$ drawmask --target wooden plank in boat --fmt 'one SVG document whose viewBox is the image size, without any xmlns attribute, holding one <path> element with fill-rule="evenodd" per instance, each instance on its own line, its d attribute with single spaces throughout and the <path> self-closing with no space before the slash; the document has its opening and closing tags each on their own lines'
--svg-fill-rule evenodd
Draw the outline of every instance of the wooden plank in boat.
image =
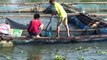
<svg viewBox="0 0 107 60">
<path fill-rule="evenodd" d="M 25 36 L 17 37 L 13 37 L 13 39 L 17 39 L 26 40 L 32 39 L 37 40 L 72 40 L 83 41 L 81 40 L 85 41 L 86 39 L 86 41 L 90 39 L 101 38 L 107 38 L 107 35 L 88 35 L 86 36 L 80 36 L 68 37 L 36 37 L 30 38 Z"/>
<path fill-rule="evenodd" d="M 13 39 L 18 39 L 27 40 L 31 39 L 38 40 L 70 40 L 74 38 L 72 37 L 68 37 L 70 38 L 66 37 L 34 37 L 30 38 L 25 36 L 20 36 L 22 37 L 13 37 Z"/>
</svg>

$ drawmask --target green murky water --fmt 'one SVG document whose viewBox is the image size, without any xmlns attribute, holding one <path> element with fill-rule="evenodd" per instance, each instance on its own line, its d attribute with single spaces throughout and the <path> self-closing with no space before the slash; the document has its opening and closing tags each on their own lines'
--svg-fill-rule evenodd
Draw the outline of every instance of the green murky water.
<svg viewBox="0 0 107 60">
<path fill-rule="evenodd" d="M 37 44 L 29 45 L 15 45 L 15 47 L 11 48 L 0 48 L 0 60 L 54 60 L 55 56 L 58 54 L 62 56 L 67 60 L 107 60 L 107 42 L 94 42 L 92 43 L 79 43 L 63 44 L 45 44 L 35 45 Z M 77 4 L 77 8 L 83 9 L 86 10 L 88 9 L 85 7 L 95 8 L 93 9 L 98 11 L 95 12 L 99 13 L 102 13 L 101 11 L 97 10 L 99 8 L 107 8 L 107 6 L 103 5 L 99 5 L 101 6 L 97 5 L 93 6 L 94 5 L 86 5 L 82 4 L 82 5 L 78 5 L 81 6 L 82 7 L 78 7 L 78 6 Z M 0 2 L 4 2 L 8 3 L 13 2 L 13 3 L 18 2 L 38 2 L 36 1 L 41 2 L 46 2 L 49 0 L 0 0 Z M 59 1 L 64 2 L 78 2 L 83 1 L 81 2 L 85 1 L 90 2 L 99 1 L 103 1 L 103 2 L 107 0 L 57 0 L 57 1 L 61 2 Z M 15 5 L 16 6 L 9 6 L 3 7 L 5 6 L 0 6 L 0 10 L 14 10 L 19 9 L 19 6 Z M 24 15 L 28 14 L 26 15 L 30 15 L 34 16 L 33 15 L 32 13 L 22 13 L 24 14 L 20 13 L 1 13 L 0 15 Z M 10 17 L 11 19 L 19 21 L 20 19 L 20 21 L 25 20 L 31 20 L 31 18 L 15 18 L 15 19 L 12 17 Z M 20 6 L 20 10 L 21 8 L 25 8 L 28 6 Z M 42 20 L 45 20 L 41 18 L 42 22 L 45 22 Z M 1 19 L 3 23 L 4 18 L 3 20 Z M 27 23 L 25 22 L 27 21 L 23 22 L 23 23 Z M 104 11 L 103 14 L 104 13 L 105 13 Z"/>
<path fill-rule="evenodd" d="M 107 57 L 107 47 L 106 49 L 107 45 L 106 44 L 107 42 L 97 42 L 95 43 L 80 43 L 64 44 L 45 44 L 35 45 L 37 44 L 33 45 L 17 45 L 13 48 L 1 48 L 0 51 L 0 60 L 54 60 L 55 56 L 58 55 L 62 56 L 67 60 L 82 60 L 80 59 L 85 60 L 105 60 L 107 59 L 106 55 Z"/>
</svg>

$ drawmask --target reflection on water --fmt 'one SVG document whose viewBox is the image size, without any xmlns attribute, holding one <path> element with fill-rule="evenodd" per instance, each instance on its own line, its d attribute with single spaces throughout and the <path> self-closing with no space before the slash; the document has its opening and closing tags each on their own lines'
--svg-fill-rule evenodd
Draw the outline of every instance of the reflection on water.
<svg viewBox="0 0 107 60">
<path fill-rule="evenodd" d="M 1 57 L 0 60 L 5 60 L 3 59 L 7 60 L 5 59 L 10 60 L 12 58 L 13 50 L 15 49 L 11 48 L 3 48 L 0 50 L 1 51 L 0 54 L 1 54 L 0 57 Z M 2 59 L 2 57 L 3 57 L 3 58 Z"/>
<path fill-rule="evenodd" d="M 107 47 L 106 43 L 107 43 L 107 42 L 100 42 L 101 43 L 95 42 L 97 43 L 81 43 L 65 44 L 45 44 L 35 45 L 37 44 L 33 45 L 17 45 L 13 48 L 1 48 L 0 51 L 0 60 L 54 60 L 55 55 L 56 57 L 56 53 L 59 55 L 63 56 L 63 58 L 64 56 L 66 60 L 72 60 L 70 59 L 74 60 L 78 60 L 82 58 L 84 58 L 84 60 L 105 60 L 107 59 L 106 55 L 107 57 L 107 48 L 104 47 Z"/>
</svg>

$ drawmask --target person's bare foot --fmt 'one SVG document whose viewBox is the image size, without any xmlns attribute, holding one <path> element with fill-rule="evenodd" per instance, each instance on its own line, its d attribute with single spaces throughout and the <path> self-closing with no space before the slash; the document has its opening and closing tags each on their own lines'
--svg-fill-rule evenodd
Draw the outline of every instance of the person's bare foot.
<svg viewBox="0 0 107 60">
<path fill-rule="evenodd" d="M 67 37 L 71 37 L 69 34 Z"/>
<path fill-rule="evenodd" d="M 67 36 L 67 37 L 71 37 L 69 33 Z"/>
<path fill-rule="evenodd" d="M 73 35 L 69 35 L 66 37 L 70 38 L 71 36 L 71 38 L 75 36 Z"/>
<path fill-rule="evenodd" d="M 56 35 L 56 37 L 61 37 L 58 35 Z"/>
<path fill-rule="evenodd" d="M 38 35 L 36 35 L 36 37 L 41 37 Z"/>
</svg>

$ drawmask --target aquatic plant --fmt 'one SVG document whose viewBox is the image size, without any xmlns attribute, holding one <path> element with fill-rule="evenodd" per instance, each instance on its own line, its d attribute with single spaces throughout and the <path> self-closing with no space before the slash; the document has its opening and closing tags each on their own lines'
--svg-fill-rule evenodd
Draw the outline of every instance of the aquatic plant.
<svg viewBox="0 0 107 60">
<path fill-rule="evenodd" d="M 79 50 L 77 51 L 84 49 L 80 46 L 79 48 L 75 48 L 75 50 Z"/>
<path fill-rule="evenodd" d="M 97 54 L 107 54 L 107 51 L 96 51 Z"/>
<path fill-rule="evenodd" d="M 75 48 L 75 51 L 83 51 L 81 52 L 89 51 L 90 47 L 86 48 L 84 48 L 80 46 L 79 48 Z"/>
<path fill-rule="evenodd" d="M 55 55 L 55 56 L 54 60 L 65 60 L 65 58 L 63 56 L 59 55 Z"/>
<path fill-rule="evenodd" d="M 7 56 L 6 57 L 7 60 L 12 60 L 11 57 Z"/>
<path fill-rule="evenodd" d="M 81 55 L 80 57 L 76 59 L 80 60 L 84 60 L 84 57 L 82 56 Z"/>
</svg>

